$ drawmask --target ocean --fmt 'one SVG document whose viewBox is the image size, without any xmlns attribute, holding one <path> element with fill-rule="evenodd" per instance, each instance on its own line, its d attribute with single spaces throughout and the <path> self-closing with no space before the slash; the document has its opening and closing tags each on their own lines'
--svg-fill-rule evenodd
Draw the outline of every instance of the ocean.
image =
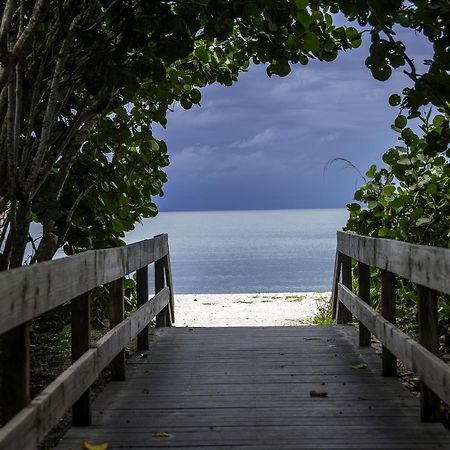
<svg viewBox="0 0 450 450">
<path fill-rule="evenodd" d="M 162 233 L 168 233 L 175 294 L 185 294 L 286 292 L 331 291 L 332 275 L 336 245 L 336 231 L 346 224 L 347 214 L 346 209 L 311 209 L 304 210 L 224 211 L 190 212 L 162 212 L 155 218 L 145 220 L 126 236 L 126 243 L 132 243 Z"/>
</svg>

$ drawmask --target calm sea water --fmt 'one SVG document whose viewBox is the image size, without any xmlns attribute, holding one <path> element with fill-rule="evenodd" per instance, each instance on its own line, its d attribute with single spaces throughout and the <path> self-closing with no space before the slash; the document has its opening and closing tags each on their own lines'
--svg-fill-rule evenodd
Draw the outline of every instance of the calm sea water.
<svg viewBox="0 0 450 450">
<path fill-rule="evenodd" d="M 345 209 L 317 209 L 311 210 L 230 211 L 210 212 L 172 212 L 160 213 L 156 218 L 146 220 L 125 238 L 128 244 L 162 233 L 168 233 L 175 293 L 240 293 L 263 292 L 326 291 L 331 290 L 332 274 L 336 244 L 336 231 L 345 225 L 347 214 Z"/>
</svg>

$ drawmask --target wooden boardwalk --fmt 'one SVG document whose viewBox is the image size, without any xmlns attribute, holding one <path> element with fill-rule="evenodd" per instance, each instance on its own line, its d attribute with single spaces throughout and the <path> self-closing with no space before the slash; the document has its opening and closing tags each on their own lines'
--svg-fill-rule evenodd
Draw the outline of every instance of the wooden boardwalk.
<svg viewBox="0 0 450 450">
<path fill-rule="evenodd" d="M 215 328 L 160 328 L 151 338 L 150 350 L 137 355 L 128 366 L 126 382 L 111 382 L 93 405 L 93 425 L 89 427 L 73 427 L 63 439 L 57 449 L 80 449 L 83 438 L 92 443 L 108 442 L 110 448 L 152 449 L 156 448 L 191 449 L 336 449 L 450 449 L 450 433 L 437 423 L 421 423 L 419 419 L 419 401 L 394 378 L 381 377 L 380 358 L 369 348 L 358 348 L 351 327 L 346 326 L 302 327 Z M 327 397 L 310 397 L 311 390 L 326 391 Z M 365 362 L 367 367 L 351 368 Z"/>
</svg>

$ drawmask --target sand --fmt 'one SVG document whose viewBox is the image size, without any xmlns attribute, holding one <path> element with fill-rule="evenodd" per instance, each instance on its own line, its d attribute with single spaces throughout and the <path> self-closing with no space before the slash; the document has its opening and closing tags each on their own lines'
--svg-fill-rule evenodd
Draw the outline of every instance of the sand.
<svg viewBox="0 0 450 450">
<path fill-rule="evenodd" d="M 240 294 L 195 294 L 175 295 L 175 326 L 206 327 L 245 326 L 283 326 L 306 325 L 311 324 L 313 318 L 319 313 L 319 307 L 325 307 L 330 298 L 330 292 L 300 292 L 298 293 L 262 293 Z"/>
</svg>

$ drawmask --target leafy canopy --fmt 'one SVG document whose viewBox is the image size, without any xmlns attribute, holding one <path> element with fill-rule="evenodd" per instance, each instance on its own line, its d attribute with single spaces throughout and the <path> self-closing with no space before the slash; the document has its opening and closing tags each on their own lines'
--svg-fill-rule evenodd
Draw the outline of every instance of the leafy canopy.
<svg viewBox="0 0 450 450">
<path fill-rule="evenodd" d="M 421 106 L 432 103 L 448 113 L 449 87 L 448 76 L 449 10 L 447 1 L 373 1 L 235 0 L 107 0 L 23 1 L 5 0 L 1 5 L 0 44 L 0 200 L 0 269 L 22 264 L 31 220 L 43 224 L 43 236 L 36 244 L 33 260 L 50 259 L 61 245 L 69 252 L 120 244 L 124 231 L 131 229 L 136 220 L 157 214 L 151 198 L 161 194 L 166 177 L 163 169 L 169 163 L 166 144 L 152 137 L 152 123 L 166 125 L 168 108 L 176 101 L 186 110 L 201 102 L 200 88 L 213 82 L 230 86 L 251 63 L 266 65 L 268 75 L 286 76 L 294 63 L 307 64 L 311 58 L 332 62 L 340 51 L 360 46 L 362 32 L 370 32 L 372 43 L 366 64 L 376 79 L 386 80 L 394 69 L 405 66 L 407 74 L 415 81 L 414 88 L 405 90 L 400 102 L 410 116 L 417 115 Z M 433 44 L 434 54 L 426 74 L 418 74 L 392 29 L 396 24 L 422 32 Z M 359 25 L 335 27 L 332 16 L 339 12 Z"/>
</svg>

